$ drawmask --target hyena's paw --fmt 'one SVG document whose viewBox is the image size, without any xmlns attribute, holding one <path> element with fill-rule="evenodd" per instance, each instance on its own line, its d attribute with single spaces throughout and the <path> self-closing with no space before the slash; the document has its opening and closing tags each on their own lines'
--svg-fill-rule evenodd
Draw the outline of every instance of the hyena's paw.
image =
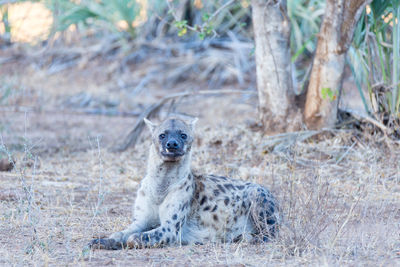
<svg viewBox="0 0 400 267">
<path fill-rule="evenodd" d="M 154 236 L 154 234 L 150 233 L 135 233 L 131 235 L 128 237 L 126 244 L 128 248 L 137 248 L 135 249 L 142 248 L 159 248 L 164 246 L 165 242 L 161 241 L 159 236 Z"/>
<path fill-rule="evenodd" d="M 131 234 L 127 240 L 127 247 L 132 249 L 133 248 L 144 248 L 143 239 L 142 241 L 141 235 L 137 234 Z"/>
<path fill-rule="evenodd" d="M 99 249 L 114 250 L 118 250 L 124 248 L 124 246 L 122 242 L 118 242 L 114 239 L 108 238 L 96 238 L 98 239 L 94 239 L 87 245 L 92 249 Z"/>
</svg>

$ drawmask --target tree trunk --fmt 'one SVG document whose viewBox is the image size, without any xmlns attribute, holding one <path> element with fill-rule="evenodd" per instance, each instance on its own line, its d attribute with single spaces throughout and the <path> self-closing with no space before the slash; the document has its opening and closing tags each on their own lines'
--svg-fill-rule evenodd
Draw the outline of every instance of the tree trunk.
<svg viewBox="0 0 400 267">
<path fill-rule="evenodd" d="M 295 103 L 295 95 L 293 89 L 291 73 L 290 38 L 290 22 L 286 10 L 286 0 L 252 0 L 252 15 L 255 39 L 255 51 L 257 78 L 257 82 L 259 101 L 259 112 L 261 121 L 265 132 L 272 133 L 277 133 L 296 130 L 300 127 L 301 118 L 301 114 Z"/>
<path fill-rule="evenodd" d="M 305 122 L 309 129 L 314 129 L 329 128 L 334 126 L 337 116 L 338 97 L 342 82 L 346 54 L 351 43 L 356 25 L 365 7 L 371 0 L 327 0 L 326 5 L 324 18 L 318 38 L 318 43 L 310 79 L 305 106 L 304 115 Z"/>
</svg>

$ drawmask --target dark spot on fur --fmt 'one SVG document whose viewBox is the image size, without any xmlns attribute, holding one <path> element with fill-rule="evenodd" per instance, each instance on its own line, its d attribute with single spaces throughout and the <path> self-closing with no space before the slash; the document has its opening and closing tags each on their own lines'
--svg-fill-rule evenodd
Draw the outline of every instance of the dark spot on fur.
<svg viewBox="0 0 400 267">
<path fill-rule="evenodd" d="M 184 188 L 187 184 L 187 181 L 185 181 L 184 184 L 182 184 L 179 188 L 180 190 Z"/>
<path fill-rule="evenodd" d="M 229 198 L 225 198 L 224 201 L 225 205 L 228 205 L 229 203 Z"/>
<path fill-rule="evenodd" d="M 267 220 L 267 224 L 271 225 L 276 223 L 275 219 L 271 218 L 270 218 L 268 219 Z"/>
<path fill-rule="evenodd" d="M 165 232 L 166 232 L 166 230 L 163 226 L 162 231 Z"/>
<path fill-rule="evenodd" d="M 246 208 L 246 204 L 243 200 L 242 205 L 243 206 L 241 207 Z"/>
<path fill-rule="evenodd" d="M 190 186 L 187 186 L 186 188 L 186 192 L 188 192 L 190 188 Z"/>
<path fill-rule="evenodd" d="M 219 184 L 217 186 L 219 190 L 223 192 L 224 193 L 226 193 L 225 189 Z"/>
<path fill-rule="evenodd" d="M 225 188 L 229 190 L 230 189 L 234 189 L 234 186 L 231 184 L 224 184 Z"/>
<path fill-rule="evenodd" d="M 166 229 L 168 230 L 166 231 L 171 232 L 171 229 L 169 228 Z"/>
<path fill-rule="evenodd" d="M 206 206 L 203 210 L 203 211 L 207 211 L 211 209 L 211 207 L 210 206 Z"/>
<path fill-rule="evenodd" d="M 170 242 L 170 238 L 168 236 L 166 239 L 166 243 L 169 243 Z"/>
<path fill-rule="evenodd" d="M 204 187 L 205 187 L 203 183 L 201 181 L 199 184 L 199 191 L 204 191 Z"/>
<path fill-rule="evenodd" d="M 244 186 L 242 185 L 240 185 L 235 187 L 238 187 L 236 188 L 240 190 L 244 189 Z"/>
<path fill-rule="evenodd" d="M 217 178 L 218 179 L 227 180 L 227 178 L 223 176 L 210 175 L 213 177 Z"/>
<path fill-rule="evenodd" d="M 174 220 L 178 219 L 177 218 L 177 214 L 174 214 L 172 218 Z"/>
<path fill-rule="evenodd" d="M 216 211 L 218 206 L 216 204 L 213 209 L 212 208 L 211 212 L 215 212 Z"/>
<path fill-rule="evenodd" d="M 218 218 L 217 214 L 214 214 L 213 217 L 214 221 L 218 221 Z"/>
<path fill-rule="evenodd" d="M 264 217 L 264 212 L 260 212 L 259 215 L 260 217 Z"/>
<path fill-rule="evenodd" d="M 180 222 L 177 222 L 175 226 L 175 227 L 178 231 L 180 228 Z"/>
<path fill-rule="evenodd" d="M 188 204 L 188 202 L 185 202 L 181 209 L 181 211 L 183 211 L 187 208 Z"/>
<path fill-rule="evenodd" d="M 211 180 L 216 183 L 219 182 L 217 181 L 219 180 L 214 177 L 210 177 L 210 181 Z"/>
<path fill-rule="evenodd" d="M 200 205 L 203 205 L 207 200 L 207 196 L 203 196 L 200 202 Z"/>
<path fill-rule="evenodd" d="M 166 222 L 167 224 L 171 224 L 171 223 L 168 219 Z"/>
<path fill-rule="evenodd" d="M 275 212 L 275 208 L 274 204 L 271 203 L 269 207 L 269 213 L 272 214 Z"/>
<path fill-rule="evenodd" d="M 218 189 L 214 189 L 213 194 L 214 192 L 214 196 L 218 196 L 220 193 Z"/>
<path fill-rule="evenodd" d="M 140 239 L 145 242 L 149 242 L 150 239 L 148 234 L 144 234 L 140 236 L 142 237 Z"/>
<path fill-rule="evenodd" d="M 237 217 L 234 217 L 234 221 L 236 224 L 237 220 Z"/>
<path fill-rule="evenodd" d="M 240 235 L 236 237 L 231 241 L 234 242 L 238 242 L 244 239 L 243 238 L 243 237 L 240 233 Z"/>
</svg>

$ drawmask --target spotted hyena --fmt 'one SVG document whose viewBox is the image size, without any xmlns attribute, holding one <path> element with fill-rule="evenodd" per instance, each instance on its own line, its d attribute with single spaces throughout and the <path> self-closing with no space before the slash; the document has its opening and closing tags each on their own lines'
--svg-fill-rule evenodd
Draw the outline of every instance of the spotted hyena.
<svg viewBox="0 0 400 267">
<path fill-rule="evenodd" d="M 152 247 L 173 244 L 185 244 L 202 243 L 210 241 L 233 242 L 240 240 L 267 240 L 276 233 L 279 217 L 275 200 L 267 189 L 257 184 L 216 175 L 196 175 L 191 170 L 191 149 L 194 138 L 194 126 L 197 119 L 187 122 L 178 118 L 170 118 L 158 125 L 144 119 L 152 134 L 152 139 L 147 166 L 147 174 L 141 182 L 134 205 L 133 223 L 123 231 L 112 234 L 109 238 L 92 240 L 89 245 L 93 248 L 111 249 Z"/>
</svg>

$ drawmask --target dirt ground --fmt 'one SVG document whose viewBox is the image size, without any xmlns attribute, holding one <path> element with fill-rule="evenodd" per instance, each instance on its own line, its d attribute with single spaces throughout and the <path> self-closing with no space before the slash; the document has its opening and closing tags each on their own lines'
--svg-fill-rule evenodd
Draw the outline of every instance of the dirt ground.
<svg viewBox="0 0 400 267">
<path fill-rule="evenodd" d="M 257 99 L 254 93 L 188 97 L 177 102 L 176 111 L 200 117 L 192 165 L 197 171 L 231 176 L 257 182 L 269 187 L 279 200 L 283 221 L 279 237 L 271 243 L 253 245 L 245 243 L 219 244 L 118 251 L 88 251 L 83 248 L 93 237 L 106 235 L 122 229 L 129 224 L 135 192 L 144 173 L 150 134 L 145 130 L 135 147 L 117 153 L 111 151 L 130 131 L 140 112 L 148 105 L 173 92 L 203 88 L 203 84 L 185 81 L 171 88 L 162 87 L 163 82 L 147 84 L 144 89 L 132 91 L 121 85 L 121 81 L 137 84 L 141 81 L 135 76 L 147 63 L 133 64 L 129 71 L 105 74 L 104 69 L 116 62 L 100 61 L 49 74 L 48 70 L 27 61 L 23 57 L 0 65 L 1 81 L 0 126 L 2 157 L 12 156 L 16 166 L 11 172 L 0 172 L 0 265 L 7 266 L 68 266 L 72 265 L 87 266 L 277 266 L 320 265 L 335 266 L 394 266 L 400 264 L 400 148 L 394 144 L 388 146 L 379 138 L 348 129 L 326 131 L 311 138 L 295 135 L 289 136 L 280 143 L 271 143 L 271 139 L 250 127 L 257 115 Z M 243 89 L 244 85 L 232 84 L 221 89 Z M 160 116 L 164 117 L 169 107 L 164 107 Z M 0 56 L 6 56 L 6 51 L 2 51 Z"/>
</svg>

